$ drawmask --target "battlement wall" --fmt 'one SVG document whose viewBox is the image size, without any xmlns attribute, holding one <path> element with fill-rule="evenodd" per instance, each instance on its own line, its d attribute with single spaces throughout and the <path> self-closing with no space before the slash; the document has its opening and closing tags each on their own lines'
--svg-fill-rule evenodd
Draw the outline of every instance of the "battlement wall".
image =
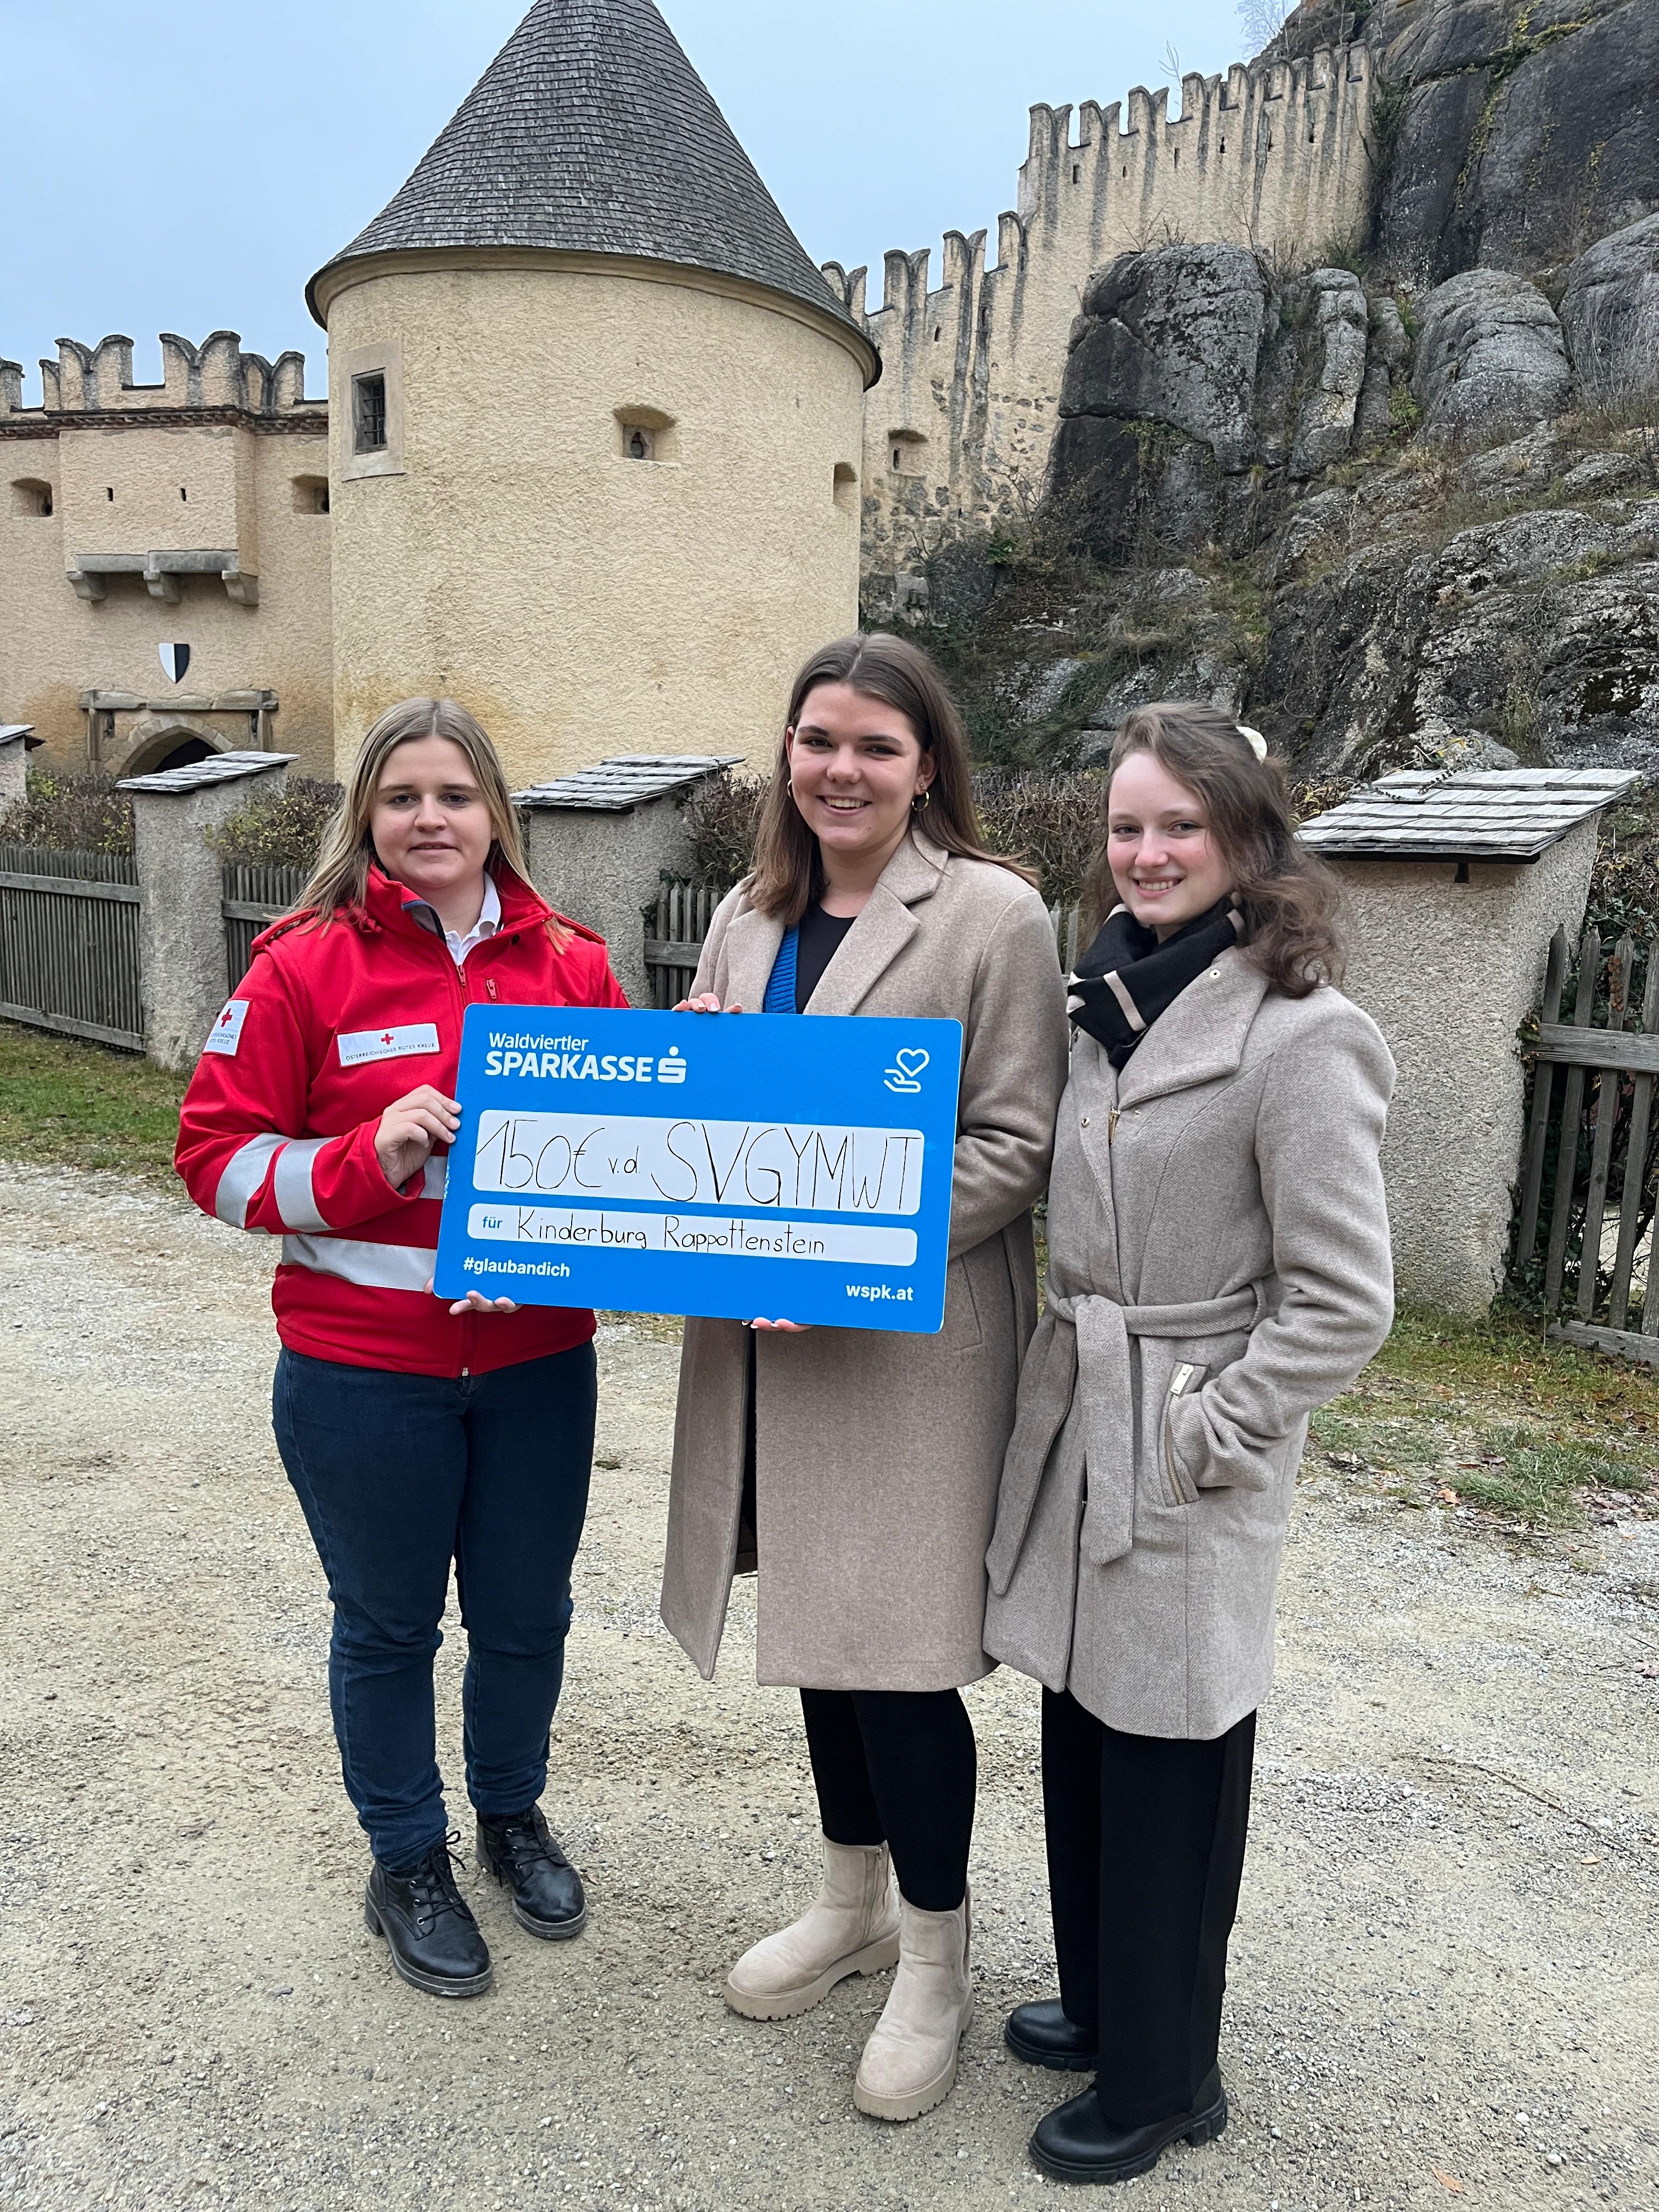
<svg viewBox="0 0 1659 2212">
<path fill-rule="evenodd" d="M 1071 325 L 1090 275 L 1119 254 L 1173 241 L 1239 243 L 1305 266 L 1358 228 L 1366 210 L 1371 172 L 1370 53 L 1353 45 L 1182 78 L 1181 116 L 1170 118 L 1168 89 L 1133 88 L 1125 102 L 1034 106 L 1015 209 L 999 216 L 995 264 L 986 266 L 986 232 L 946 234 L 936 287 L 928 250 L 884 256 L 881 306 L 866 303 L 866 271 L 826 264 L 823 273 L 881 350 L 884 375 L 866 398 L 863 468 L 865 571 L 874 575 L 912 567 L 957 523 L 987 523 L 1040 492 L 1046 475 Z"/>
<path fill-rule="evenodd" d="M 197 345 L 174 333 L 161 333 L 163 378 L 160 384 L 136 384 L 132 370 L 133 340 L 122 334 L 107 335 L 94 348 L 71 339 L 59 339 L 58 358 L 40 360 L 44 404 L 33 409 L 22 404 L 22 364 L 0 358 L 0 428 L 58 427 L 53 418 L 68 416 L 129 417 L 136 414 L 197 415 L 212 409 L 252 418 L 254 427 L 298 428 L 314 433 L 326 419 L 326 400 L 305 397 L 305 356 L 285 350 L 274 363 L 241 347 L 239 333 L 219 330 Z"/>
</svg>

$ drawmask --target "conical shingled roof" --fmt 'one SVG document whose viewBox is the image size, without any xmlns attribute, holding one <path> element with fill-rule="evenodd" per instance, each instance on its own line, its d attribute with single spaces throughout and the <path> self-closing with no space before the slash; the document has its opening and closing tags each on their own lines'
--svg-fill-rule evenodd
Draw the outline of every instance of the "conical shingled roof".
<svg viewBox="0 0 1659 2212">
<path fill-rule="evenodd" d="M 800 244 L 652 0 L 538 0 L 389 205 L 307 287 L 307 300 L 319 322 L 314 287 L 327 270 L 362 256 L 411 249 L 528 247 L 647 258 L 747 279 L 826 312 L 850 328 L 857 328 Z"/>
</svg>

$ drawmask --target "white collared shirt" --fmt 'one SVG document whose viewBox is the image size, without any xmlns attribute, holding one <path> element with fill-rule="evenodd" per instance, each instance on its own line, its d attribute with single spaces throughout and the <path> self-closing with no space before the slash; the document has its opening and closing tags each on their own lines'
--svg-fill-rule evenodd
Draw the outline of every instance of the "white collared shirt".
<svg viewBox="0 0 1659 2212">
<path fill-rule="evenodd" d="M 434 909 L 426 901 L 412 902 L 409 909 L 426 927 L 442 935 L 447 947 L 458 969 L 463 966 L 470 951 L 498 931 L 502 914 L 499 893 L 492 878 L 486 872 L 482 907 L 477 921 L 465 935 L 443 928 Z"/>
</svg>

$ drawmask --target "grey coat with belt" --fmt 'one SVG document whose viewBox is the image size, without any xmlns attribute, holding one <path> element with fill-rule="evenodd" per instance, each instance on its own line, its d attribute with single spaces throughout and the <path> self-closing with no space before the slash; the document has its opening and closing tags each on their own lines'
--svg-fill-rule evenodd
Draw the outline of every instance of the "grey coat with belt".
<svg viewBox="0 0 1659 2212">
<path fill-rule="evenodd" d="M 950 855 L 914 833 L 900 848 L 814 990 L 805 1013 L 952 1018 L 964 1025 L 945 1322 L 938 1335 L 821 1328 L 805 1334 L 755 1336 L 759 1680 L 768 1683 L 838 1689 L 937 1690 L 962 1685 L 990 1671 L 981 1644 L 988 1542 L 1023 1350 L 1036 1319 L 1031 1206 L 1047 1181 L 1056 1107 L 1066 1077 L 1065 993 L 1051 927 L 1038 895 L 1009 870 Z M 684 1329 L 661 1608 L 664 1621 L 705 1676 L 712 1674 L 723 1629 L 738 1541 L 747 1395 L 747 1332 L 731 1320 L 691 1319 Z M 758 1010 L 782 937 L 782 923 L 750 907 L 741 886 L 716 911 L 694 988 Z"/>
<path fill-rule="evenodd" d="M 1270 988 L 1240 950 L 1229 949 L 1173 1002 L 1119 1073 L 1091 1036 L 1078 1036 L 1059 1120 L 1048 1208 L 1050 1262 L 1046 1313 L 1026 1355 L 991 1548 L 986 1649 L 1129 1734 L 1212 1739 L 1259 1705 L 1273 1678 L 1276 1581 L 1310 1412 L 1348 1386 L 1386 1337 L 1393 1313 L 1389 1236 L 1378 1156 L 1395 1067 L 1382 1036 L 1364 1012 L 1325 986 L 1299 1001 Z"/>
</svg>

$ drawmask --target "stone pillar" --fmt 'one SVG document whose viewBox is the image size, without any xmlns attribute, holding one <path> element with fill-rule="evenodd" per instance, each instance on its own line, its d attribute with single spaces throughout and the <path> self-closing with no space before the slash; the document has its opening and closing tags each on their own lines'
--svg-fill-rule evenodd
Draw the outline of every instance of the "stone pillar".
<svg viewBox="0 0 1659 2212">
<path fill-rule="evenodd" d="M 1560 924 L 1574 937 L 1583 925 L 1598 833 L 1595 817 L 1582 821 L 1528 866 L 1353 859 L 1327 852 L 1344 885 L 1347 968 L 1343 988 L 1381 1027 L 1400 1069 L 1382 1156 L 1400 1297 L 1474 1317 L 1485 1312 L 1500 1286 L 1522 1150 L 1524 1077 L 1516 1030 L 1540 1001 L 1549 939 Z"/>
<path fill-rule="evenodd" d="M 126 780 L 117 786 L 134 799 L 136 865 L 142 896 L 140 925 L 141 981 L 147 1056 L 166 1068 L 191 1067 L 228 995 L 221 859 L 207 842 L 207 833 L 251 805 L 275 799 L 284 788 L 289 755 L 245 751 L 222 753 L 186 766 Z"/>
<path fill-rule="evenodd" d="M 33 725 L 0 725 L 0 812 L 22 802 L 26 796 L 26 765 L 27 741 L 33 733 Z"/>
<path fill-rule="evenodd" d="M 652 997 L 644 960 L 644 908 L 654 902 L 663 874 L 682 878 L 691 871 L 692 854 L 684 820 L 684 803 L 696 786 L 742 757 L 626 756 L 515 794 L 534 886 L 554 908 L 605 938 L 613 971 L 633 1006 L 647 1006 Z"/>
</svg>

